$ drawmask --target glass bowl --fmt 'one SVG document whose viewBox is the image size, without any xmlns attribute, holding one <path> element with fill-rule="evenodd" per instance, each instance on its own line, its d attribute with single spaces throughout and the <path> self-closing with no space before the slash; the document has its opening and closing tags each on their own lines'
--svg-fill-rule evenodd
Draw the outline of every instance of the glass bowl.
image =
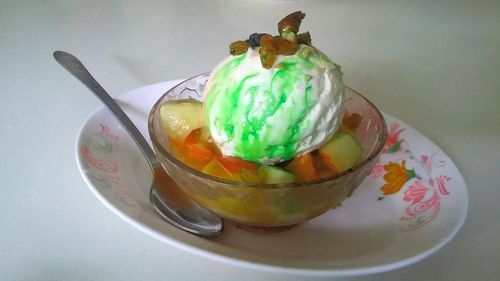
<svg viewBox="0 0 500 281">
<path fill-rule="evenodd" d="M 209 74 L 205 73 L 186 80 L 166 92 L 155 104 L 150 112 L 148 126 L 150 136 L 157 155 L 164 167 L 181 190 L 198 203 L 224 218 L 243 226 L 283 228 L 301 223 L 326 212 L 340 203 L 353 192 L 370 172 L 377 160 L 385 143 L 387 129 L 385 121 L 380 111 L 369 101 L 361 95 L 347 87 L 345 107 L 349 113 L 357 113 L 364 117 L 356 132 L 356 137 L 364 149 L 363 160 L 350 169 L 326 178 L 308 182 L 285 184 L 254 184 L 231 181 L 211 176 L 188 166 L 176 158 L 171 152 L 168 137 L 162 127 L 162 122 L 160 116 L 160 106 L 167 101 L 171 100 L 194 99 L 201 100 L 204 88 Z"/>
</svg>

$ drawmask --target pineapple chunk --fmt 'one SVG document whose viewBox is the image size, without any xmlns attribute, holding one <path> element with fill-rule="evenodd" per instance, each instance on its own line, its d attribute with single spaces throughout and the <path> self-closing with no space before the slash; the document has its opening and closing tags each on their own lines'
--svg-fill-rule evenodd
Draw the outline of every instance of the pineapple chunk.
<svg viewBox="0 0 500 281">
<path fill-rule="evenodd" d="M 189 100 L 169 101 L 163 104 L 160 109 L 160 114 L 163 126 L 170 138 L 184 141 L 189 134 L 194 130 L 205 126 L 205 122 L 203 114 L 203 107 L 201 102 L 191 99 Z"/>
</svg>

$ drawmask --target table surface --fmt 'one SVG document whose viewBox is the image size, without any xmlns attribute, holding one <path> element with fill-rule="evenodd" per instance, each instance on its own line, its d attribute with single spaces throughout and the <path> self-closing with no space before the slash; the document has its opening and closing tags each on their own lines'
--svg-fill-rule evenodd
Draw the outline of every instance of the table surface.
<svg viewBox="0 0 500 281">
<path fill-rule="evenodd" d="M 87 65 L 98 81 L 114 95 L 151 83 L 184 78 L 209 70 L 227 54 L 228 43 L 256 31 L 275 32 L 275 23 L 286 13 L 300 9 L 308 14 L 302 27 L 311 31 L 315 45 L 343 66 L 346 84 L 366 95 L 386 112 L 406 122 L 430 138 L 451 157 L 463 174 L 468 186 L 470 199 L 468 216 L 459 234 L 435 254 L 416 264 L 389 272 L 357 277 L 343 277 L 338 280 L 500 280 L 500 204 L 500 186 L 496 178 L 500 165 L 500 1 L 297 1 L 97 1 L 0 1 L 0 154 L 2 158 L 0 191 L 0 280 L 302 280 L 301 277 L 254 271 L 216 262 L 167 245 L 139 231 L 109 211 L 89 190 L 80 176 L 75 160 L 74 149 L 77 133 L 82 123 L 101 104 L 51 58 L 53 50 L 64 50 L 74 53 Z"/>
</svg>

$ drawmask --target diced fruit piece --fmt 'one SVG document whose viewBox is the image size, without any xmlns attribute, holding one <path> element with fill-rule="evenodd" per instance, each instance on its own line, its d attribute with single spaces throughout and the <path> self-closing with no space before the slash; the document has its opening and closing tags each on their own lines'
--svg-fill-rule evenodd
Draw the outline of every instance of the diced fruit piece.
<svg viewBox="0 0 500 281">
<path fill-rule="evenodd" d="M 200 163 L 201 165 L 202 166 L 206 164 L 211 161 L 214 157 L 215 156 L 213 152 L 202 143 L 196 143 L 192 144 L 187 144 L 188 156 L 190 158 L 195 161 Z"/>
<path fill-rule="evenodd" d="M 211 209 L 217 210 L 218 213 L 225 214 L 228 218 L 235 217 L 241 217 L 250 222 L 258 222 L 269 225 L 275 224 L 279 222 L 276 210 L 277 208 L 270 207 L 265 205 L 266 199 L 268 197 L 266 191 L 261 189 L 256 189 L 249 193 L 248 192 L 243 196 L 239 197 L 235 196 L 227 196 L 221 195 L 216 198 L 212 198 L 203 196 L 196 196 L 195 199 Z M 263 208 L 255 207 L 257 206 L 263 206 Z"/>
<path fill-rule="evenodd" d="M 283 33 L 282 31 L 281 37 L 287 41 L 293 42 L 295 43 L 297 42 L 297 38 L 296 33 L 295 33 L 291 31 L 284 31 Z"/>
<path fill-rule="evenodd" d="M 308 153 L 303 155 L 294 157 L 292 161 L 286 166 L 286 169 L 292 171 L 297 176 L 299 180 L 305 181 L 318 179 L 318 174 L 314 165 L 313 160 L 311 153 Z"/>
<path fill-rule="evenodd" d="M 258 176 L 258 171 L 256 170 L 245 169 L 241 169 L 240 174 L 241 179 L 243 182 L 252 183 L 260 183 L 260 180 Z"/>
<path fill-rule="evenodd" d="M 207 143 L 193 143 L 189 144 L 171 139 L 170 142 L 173 154 L 180 160 L 187 165 L 196 169 L 201 169 L 209 162 L 215 157 L 215 153 L 211 150 Z"/>
<path fill-rule="evenodd" d="M 261 46 L 270 52 L 271 52 L 277 55 L 291 55 L 295 54 L 298 48 L 298 47 L 297 43 L 292 40 L 287 40 L 278 36 L 279 37 L 274 37 L 268 34 L 265 34 L 261 36 Z"/>
<path fill-rule="evenodd" d="M 317 150 L 312 154 L 313 158 L 313 163 L 317 172 L 319 178 L 324 178 L 329 177 L 333 175 L 337 172 L 332 165 L 329 165 L 324 161 L 319 152 L 319 150 Z"/>
<path fill-rule="evenodd" d="M 248 40 L 246 42 L 252 47 L 256 47 L 260 46 L 260 41 L 262 36 L 266 34 L 264 33 L 254 33 L 250 35 Z"/>
<path fill-rule="evenodd" d="M 350 168 L 354 166 L 360 159 L 363 153 L 363 150 L 360 144 L 350 134 L 337 132 L 339 133 L 334 134 L 330 140 L 326 144 L 319 148 L 319 152 L 321 157 L 325 163 L 338 172 L 341 172 Z"/>
<path fill-rule="evenodd" d="M 209 136 L 210 138 L 210 133 L 207 127 L 202 127 L 192 131 L 186 138 L 184 141 L 185 144 L 192 144 L 200 142 L 208 142 Z"/>
<path fill-rule="evenodd" d="M 295 33 L 299 32 L 300 25 L 305 16 L 305 13 L 300 12 L 302 11 L 298 11 L 288 15 L 284 18 L 278 23 L 278 30 L 281 35 L 284 31 L 289 31 Z"/>
<path fill-rule="evenodd" d="M 258 172 L 258 176 L 261 182 L 269 184 L 290 183 L 294 182 L 296 177 L 293 173 L 277 167 L 264 165 L 259 168 Z"/>
<path fill-rule="evenodd" d="M 298 48 L 298 47 L 297 43 L 288 40 L 280 39 L 282 40 L 277 40 L 274 42 L 274 46 L 276 50 L 276 54 L 281 55 L 291 55 L 295 54 Z"/>
<path fill-rule="evenodd" d="M 212 142 L 208 140 L 211 138 L 210 137 L 210 131 L 208 127 L 204 126 L 200 128 L 199 129 L 199 141 L 206 142 Z"/>
<path fill-rule="evenodd" d="M 226 170 L 216 159 L 212 159 L 201 171 L 204 173 L 220 178 L 230 180 L 241 181 L 241 179 L 238 175 L 230 173 L 228 170 Z"/>
<path fill-rule="evenodd" d="M 169 101 L 163 104 L 160 109 L 160 114 L 163 126 L 169 137 L 177 140 L 184 141 L 189 134 L 194 130 L 205 126 L 205 122 L 203 114 L 202 102 L 191 99 L 189 100 Z"/>
<path fill-rule="evenodd" d="M 273 41 L 275 40 L 273 36 L 269 34 L 265 34 L 260 37 L 260 46 L 262 47 L 266 47 L 273 50 L 271 51 L 274 51 Z"/>
<path fill-rule="evenodd" d="M 187 145 L 197 143 L 199 139 L 199 129 L 195 129 L 185 138 L 184 143 Z"/>
<path fill-rule="evenodd" d="M 230 54 L 233 55 L 240 55 L 246 53 L 250 45 L 248 42 L 244 41 L 237 41 L 232 43 L 231 42 L 229 49 L 230 47 Z"/>
<path fill-rule="evenodd" d="M 187 144 L 193 144 L 198 142 L 199 140 L 200 135 L 200 131 L 201 127 L 190 132 L 189 135 L 185 138 L 184 143 Z"/>
<path fill-rule="evenodd" d="M 277 56 L 276 58 L 275 50 L 271 48 L 262 46 L 259 50 L 260 58 L 262 66 L 263 67 L 267 69 L 270 69 L 273 65 L 276 60 Z"/>
<path fill-rule="evenodd" d="M 260 44 L 261 48 L 259 50 L 260 57 L 262 66 L 267 69 L 271 68 L 276 60 L 277 55 L 292 55 L 296 53 L 298 49 L 298 45 L 295 41 L 291 40 L 287 40 L 278 36 L 279 37 L 274 37 L 268 34 L 265 34 L 260 37 Z"/>
<path fill-rule="evenodd" d="M 231 157 L 221 156 L 216 159 L 221 163 L 222 167 L 223 166 L 229 171 L 233 173 L 237 173 L 241 171 L 242 169 L 253 170 L 257 170 L 258 166 L 252 162 L 246 161 L 236 157 Z"/>
<path fill-rule="evenodd" d="M 297 43 L 300 44 L 311 45 L 311 36 L 309 32 L 305 32 L 303 33 L 297 34 L 296 39 L 297 39 Z"/>
<path fill-rule="evenodd" d="M 359 126 L 362 120 L 362 116 L 356 113 L 351 113 L 353 114 L 346 113 L 343 118 L 342 123 L 343 126 L 352 131 L 355 131 Z"/>
</svg>

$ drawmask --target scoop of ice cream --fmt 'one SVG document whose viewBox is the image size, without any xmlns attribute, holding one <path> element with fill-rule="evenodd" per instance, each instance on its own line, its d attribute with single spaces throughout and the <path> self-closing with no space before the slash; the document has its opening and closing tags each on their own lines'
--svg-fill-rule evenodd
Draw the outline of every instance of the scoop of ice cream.
<svg viewBox="0 0 500 281">
<path fill-rule="evenodd" d="M 220 63 L 212 72 L 205 88 L 204 113 L 213 139 L 224 155 L 237 157 L 264 164 L 272 164 L 291 159 L 296 155 L 304 154 L 317 148 L 329 139 L 339 126 L 343 114 L 344 88 L 340 67 L 314 47 L 306 45 L 299 45 L 299 49 L 294 55 L 278 56 L 273 66 L 268 69 L 262 67 L 258 48 L 250 48 L 242 55 L 230 56 Z"/>
</svg>

